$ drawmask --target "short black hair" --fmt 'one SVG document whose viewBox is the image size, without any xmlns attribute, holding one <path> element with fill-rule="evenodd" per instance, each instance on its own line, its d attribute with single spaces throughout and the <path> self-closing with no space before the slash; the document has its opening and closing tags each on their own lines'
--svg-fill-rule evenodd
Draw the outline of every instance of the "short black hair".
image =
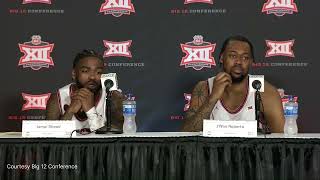
<svg viewBox="0 0 320 180">
<path fill-rule="evenodd" d="M 103 62 L 104 62 L 103 57 L 99 54 L 93 50 L 87 49 L 82 50 L 81 52 L 77 53 L 74 59 L 73 64 L 73 68 L 75 68 L 77 64 L 78 64 L 81 59 L 88 57 L 93 57 L 97 58 Z"/>
<path fill-rule="evenodd" d="M 232 36 L 227 38 L 224 42 L 222 46 L 221 50 L 219 54 L 219 58 L 220 60 L 221 56 L 224 52 L 227 46 L 230 42 L 231 41 L 239 41 L 248 43 L 250 47 L 251 52 L 251 56 L 253 60 L 255 59 L 254 56 L 254 48 L 252 44 L 248 39 L 248 38 L 245 37 L 240 35 L 235 35 L 237 36 Z"/>
</svg>

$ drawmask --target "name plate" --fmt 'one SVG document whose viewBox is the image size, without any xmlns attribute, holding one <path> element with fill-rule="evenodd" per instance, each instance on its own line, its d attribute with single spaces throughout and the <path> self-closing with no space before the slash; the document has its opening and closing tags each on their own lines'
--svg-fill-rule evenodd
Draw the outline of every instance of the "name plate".
<svg viewBox="0 0 320 180">
<path fill-rule="evenodd" d="M 203 136 L 212 137 L 257 137 L 257 122 L 256 120 L 248 121 L 241 121 L 221 120 L 203 120 Z"/>
<path fill-rule="evenodd" d="M 39 120 L 24 120 L 22 123 L 22 137 L 70 137 L 72 131 L 76 129 L 76 126 L 75 121 L 69 120 L 67 121 L 63 120 L 53 120 L 49 121 Z"/>
</svg>

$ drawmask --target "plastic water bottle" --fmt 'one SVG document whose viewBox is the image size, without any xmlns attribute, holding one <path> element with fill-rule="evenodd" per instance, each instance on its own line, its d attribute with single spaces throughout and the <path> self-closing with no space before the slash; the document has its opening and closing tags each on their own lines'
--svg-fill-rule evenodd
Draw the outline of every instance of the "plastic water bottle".
<svg viewBox="0 0 320 180">
<path fill-rule="evenodd" d="M 297 135 L 298 132 L 297 123 L 296 121 L 298 117 L 298 103 L 294 101 L 294 97 L 293 96 L 289 96 L 289 101 L 284 104 L 284 111 L 285 119 L 284 132 L 285 136 L 290 136 Z"/>
<path fill-rule="evenodd" d="M 123 132 L 126 134 L 136 133 L 137 128 L 136 125 L 135 119 L 136 113 L 136 102 L 132 96 L 132 94 L 128 94 L 127 97 L 128 98 L 124 101 L 123 102 L 123 113 L 124 119 L 123 128 Z"/>
</svg>

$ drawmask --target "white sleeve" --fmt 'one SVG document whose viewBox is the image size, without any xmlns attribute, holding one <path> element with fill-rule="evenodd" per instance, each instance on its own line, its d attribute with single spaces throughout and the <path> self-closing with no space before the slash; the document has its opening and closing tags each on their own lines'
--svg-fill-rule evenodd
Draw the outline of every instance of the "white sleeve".
<svg viewBox="0 0 320 180">
<path fill-rule="evenodd" d="M 88 111 L 86 112 L 87 118 L 88 116 L 87 122 L 88 120 L 89 126 L 91 131 L 94 131 L 104 126 L 105 124 L 105 119 L 97 113 L 96 109 L 97 108 L 93 107 Z"/>
</svg>

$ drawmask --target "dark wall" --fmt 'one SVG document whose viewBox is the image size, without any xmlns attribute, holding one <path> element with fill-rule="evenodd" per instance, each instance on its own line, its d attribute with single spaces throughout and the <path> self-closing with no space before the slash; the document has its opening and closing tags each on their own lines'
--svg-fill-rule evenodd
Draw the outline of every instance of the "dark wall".
<svg viewBox="0 0 320 180">
<path fill-rule="evenodd" d="M 131 0 L 134 9 L 129 10 L 130 14 L 107 14 L 99 11 L 102 4 L 109 2 L 102 0 L 49 0 L 45 3 L 34 2 L 19 0 L 6 0 L 1 3 L 1 32 L 2 68 L 1 72 L 2 84 L 0 91 L 0 131 L 21 131 L 21 119 L 44 119 L 45 101 L 48 95 L 71 81 L 72 61 L 76 53 L 86 48 L 94 49 L 102 54 L 108 49 L 104 44 L 104 40 L 113 42 L 132 41 L 128 49 L 131 53 L 131 57 L 121 56 L 111 56 L 105 57 L 105 62 L 108 66 L 108 72 L 117 72 L 120 88 L 126 93 L 132 93 L 136 96 L 137 104 L 137 122 L 139 131 L 178 131 L 183 121 L 184 108 L 187 103 L 183 93 L 191 93 L 193 88 L 198 81 L 207 79 L 221 70 L 218 64 L 218 56 L 223 40 L 231 35 L 240 34 L 246 36 L 253 42 L 255 49 L 256 62 L 250 73 L 255 74 L 264 74 L 266 79 L 278 88 L 283 88 L 286 94 L 298 95 L 299 105 L 299 123 L 300 132 L 320 132 L 320 123 L 316 116 L 317 104 L 320 100 L 317 91 L 319 71 L 318 51 L 319 13 L 320 1 L 311 1 L 293 0 L 298 10 L 280 7 L 286 0 L 268 1 L 278 7 L 262 12 L 263 7 L 267 0 L 214 0 L 210 3 L 187 3 L 183 0 Z M 181 44 L 195 45 L 191 43 L 195 35 L 201 35 L 206 44 L 216 44 L 214 51 L 209 54 L 214 58 L 216 65 L 194 68 L 180 65 L 183 57 L 188 56 L 181 50 Z M 19 64 L 19 60 L 25 55 L 19 47 L 43 48 L 53 46 L 52 53 L 47 49 L 48 56 L 39 61 L 34 61 L 44 52 L 26 55 L 33 59 L 23 66 Z M 281 42 L 294 40 L 285 53 L 279 54 L 286 47 L 276 45 L 272 48 L 267 46 L 266 40 Z M 37 45 L 30 44 L 32 35 L 40 35 L 42 43 Z M 266 53 L 273 49 L 276 54 L 267 58 Z M 39 65 L 50 66 L 38 69 Z M 48 65 L 51 56 L 53 64 Z M 28 94 L 24 99 L 22 93 Z"/>
</svg>

